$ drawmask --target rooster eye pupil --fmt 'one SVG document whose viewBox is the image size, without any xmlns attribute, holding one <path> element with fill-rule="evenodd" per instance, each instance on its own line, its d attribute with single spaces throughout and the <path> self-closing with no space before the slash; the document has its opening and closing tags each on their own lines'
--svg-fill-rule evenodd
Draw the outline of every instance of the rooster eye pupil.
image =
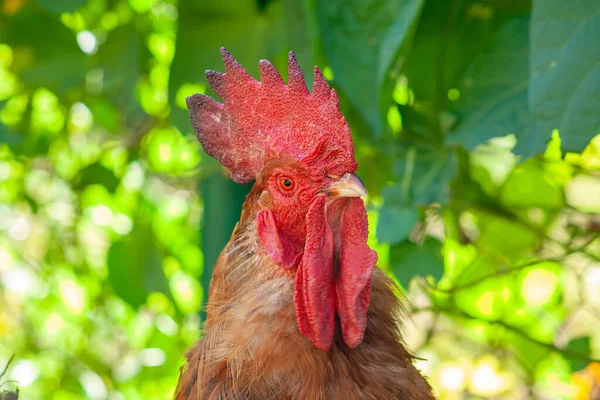
<svg viewBox="0 0 600 400">
<path fill-rule="evenodd" d="M 280 179 L 279 184 L 281 188 L 282 189 L 286 191 L 291 192 L 294 187 L 294 183 L 293 180 L 287 177 L 283 177 L 281 178 Z"/>
</svg>

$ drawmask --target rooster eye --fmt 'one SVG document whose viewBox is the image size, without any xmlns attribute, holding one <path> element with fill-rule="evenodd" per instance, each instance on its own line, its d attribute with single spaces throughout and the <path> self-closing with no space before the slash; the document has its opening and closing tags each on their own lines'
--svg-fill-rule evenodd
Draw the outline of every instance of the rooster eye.
<svg viewBox="0 0 600 400">
<path fill-rule="evenodd" d="M 291 178 L 287 177 L 281 177 L 279 181 L 280 185 L 281 188 L 286 191 L 290 191 L 295 187 L 294 182 Z"/>
</svg>

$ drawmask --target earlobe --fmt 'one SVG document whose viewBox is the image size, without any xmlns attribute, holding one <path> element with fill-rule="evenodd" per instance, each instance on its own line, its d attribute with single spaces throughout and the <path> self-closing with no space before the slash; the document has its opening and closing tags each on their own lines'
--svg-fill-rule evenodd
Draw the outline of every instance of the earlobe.
<svg viewBox="0 0 600 400">
<path fill-rule="evenodd" d="M 257 231 L 260 244 L 267 253 L 277 265 L 286 268 L 292 268 L 297 266 L 303 253 L 286 237 L 281 233 L 277 227 L 275 217 L 271 211 L 262 209 L 257 213 Z"/>
<path fill-rule="evenodd" d="M 269 210 L 273 208 L 273 197 L 269 190 L 264 190 L 261 194 L 259 198 L 258 203 L 259 207 L 264 210 Z"/>
</svg>

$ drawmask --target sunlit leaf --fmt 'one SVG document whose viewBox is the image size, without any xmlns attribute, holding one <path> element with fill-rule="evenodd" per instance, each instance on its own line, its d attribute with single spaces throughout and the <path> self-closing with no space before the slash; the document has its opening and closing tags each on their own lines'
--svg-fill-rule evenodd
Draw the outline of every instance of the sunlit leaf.
<svg viewBox="0 0 600 400">
<path fill-rule="evenodd" d="M 477 244 L 484 249 L 492 250 L 495 255 L 501 258 L 513 260 L 517 260 L 523 255 L 532 250 L 540 238 L 535 231 L 514 220 L 500 216 L 477 212 L 474 214 L 477 219 L 480 235 Z M 511 241 L 506 239 L 511 237 Z"/>
<path fill-rule="evenodd" d="M 579 210 L 592 213 L 600 213 L 600 181 L 597 177 L 586 175 L 578 175 L 570 181 L 565 189 L 567 203 Z"/>
<path fill-rule="evenodd" d="M 457 306 L 469 314 L 484 320 L 498 320 L 506 312 L 514 308 L 515 284 L 514 279 L 500 274 L 496 275 L 491 274 L 489 277 L 485 275 L 476 280 L 474 279 L 469 282 L 478 282 L 477 284 L 469 286 L 457 291 L 454 297 Z M 459 288 L 466 283 L 458 283 Z M 471 269 L 477 268 L 477 265 L 472 265 Z"/>
<path fill-rule="evenodd" d="M 597 170 L 600 170 L 600 134 L 597 134 L 588 145 L 583 152 L 581 156 L 581 165 L 585 168 Z"/>
<path fill-rule="evenodd" d="M 561 292 L 561 282 L 564 281 L 562 268 L 560 264 L 548 262 L 542 262 L 522 271 L 520 275 L 521 281 L 521 295 L 525 302 L 532 306 L 539 306 L 547 304 L 553 300 L 557 300 Z"/>
<path fill-rule="evenodd" d="M 562 188 L 559 183 L 553 180 L 553 174 L 546 171 L 539 165 L 534 162 L 526 163 L 514 169 L 505 182 L 501 190 L 500 196 L 500 200 L 508 206 L 535 206 L 550 209 L 557 209 L 564 205 L 564 197 Z"/>
</svg>

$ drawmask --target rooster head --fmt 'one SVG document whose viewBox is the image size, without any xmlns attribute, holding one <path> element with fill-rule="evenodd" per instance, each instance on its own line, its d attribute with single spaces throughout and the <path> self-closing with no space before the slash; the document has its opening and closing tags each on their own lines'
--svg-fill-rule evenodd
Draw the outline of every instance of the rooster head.
<svg viewBox="0 0 600 400">
<path fill-rule="evenodd" d="M 332 346 L 337 314 L 345 343 L 352 348 L 361 344 L 366 327 L 370 293 L 370 279 L 378 255 L 366 245 L 368 233 L 366 210 L 361 197 L 366 195 L 365 186 L 354 173 L 357 168 L 351 134 L 347 123 L 339 110 L 337 94 L 330 88 L 318 67 L 314 67 L 314 83 L 311 93 L 307 88 L 300 68 L 292 51 L 288 60 L 288 81 L 287 85 L 272 64 L 265 60 L 259 62 L 261 81 L 253 79 L 228 52 L 221 48 L 226 72 L 207 71 L 206 76 L 211 87 L 224 103 L 202 94 L 196 94 L 186 99 L 192 125 L 205 152 L 219 161 L 231 171 L 232 179 L 238 183 L 256 182 L 247 201 L 256 201 L 259 208 L 256 218 L 257 233 L 261 247 L 279 267 L 295 271 L 295 289 L 294 300 L 300 332 L 321 349 L 326 350 Z"/>
</svg>

